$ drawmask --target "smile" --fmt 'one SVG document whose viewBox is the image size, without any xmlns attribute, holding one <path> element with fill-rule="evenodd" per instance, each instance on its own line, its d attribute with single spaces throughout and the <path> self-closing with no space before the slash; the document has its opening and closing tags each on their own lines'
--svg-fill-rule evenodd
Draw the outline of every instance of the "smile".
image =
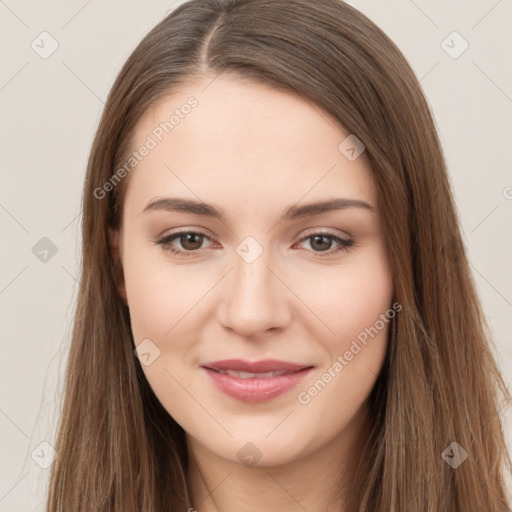
<svg viewBox="0 0 512 512">
<path fill-rule="evenodd" d="M 231 397 L 239 400 L 252 403 L 265 402 L 285 393 L 298 385 L 313 368 L 311 367 L 304 368 L 294 371 L 273 371 L 261 373 L 257 373 L 229 370 L 215 370 L 203 367 L 201 369 L 207 373 L 210 380 L 218 390 Z"/>
</svg>

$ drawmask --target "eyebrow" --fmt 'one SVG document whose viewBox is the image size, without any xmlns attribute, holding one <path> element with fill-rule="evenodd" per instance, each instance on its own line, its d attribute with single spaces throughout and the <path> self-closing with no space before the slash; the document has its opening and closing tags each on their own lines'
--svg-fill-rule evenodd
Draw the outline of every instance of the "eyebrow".
<svg viewBox="0 0 512 512">
<path fill-rule="evenodd" d="M 217 219 L 223 222 L 226 222 L 226 215 L 223 210 L 211 204 L 190 199 L 171 197 L 164 197 L 150 200 L 145 207 L 142 213 L 161 210 L 171 212 L 183 212 Z M 287 208 L 281 216 L 279 222 L 286 221 L 291 221 L 337 210 L 345 210 L 351 208 L 359 208 L 375 213 L 375 207 L 364 201 L 356 199 L 340 198 L 306 204 L 301 206 L 293 205 Z"/>
</svg>

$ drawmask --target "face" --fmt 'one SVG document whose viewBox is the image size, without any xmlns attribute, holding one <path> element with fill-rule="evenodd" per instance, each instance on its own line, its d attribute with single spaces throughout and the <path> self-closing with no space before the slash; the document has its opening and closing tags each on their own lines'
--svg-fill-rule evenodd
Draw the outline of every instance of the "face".
<svg viewBox="0 0 512 512">
<path fill-rule="evenodd" d="M 121 230 L 111 233 L 111 244 L 118 247 L 125 279 L 120 289 L 129 307 L 133 335 L 147 380 L 165 409 L 186 431 L 187 439 L 208 452 L 240 465 L 248 456 L 268 466 L 297 460 L 348 436 L 361 415 L 385 357 L 393 289 L 378 212 L 376 190 L 364 151 L 359 157 L 350 148 L 349 134 L 327 113 L 303 98 L 223 74 L 212 81 L 211 76 L 155 103 L 139 121 L 132 145 L 139 161 L 127 178 Z M 314 203 L 329 203 L 331 207 L 306 207 Z M 250 366 L 266 360 L 268 364 Z"/>
</svg>

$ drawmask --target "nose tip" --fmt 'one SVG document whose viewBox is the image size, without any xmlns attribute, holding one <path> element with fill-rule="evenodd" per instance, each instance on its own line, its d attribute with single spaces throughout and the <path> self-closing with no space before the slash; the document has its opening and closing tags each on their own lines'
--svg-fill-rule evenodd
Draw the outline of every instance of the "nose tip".
<svg viewBox="0 0 512 512">
<path fill-rule="evenodd" d="M 225 328 L 236 332 L 249 340 L 255 340 L 264 332 L 282 328 L 290 322 L 291 317 L 286 288 L 275 275 L 268 265 L 266 258 L 261 255 L 250 264 L 241 256 L 235 263 L 235 267 L 226 278 L 223 293 L 224 298 L 221 302 L 218 313 L 219 321 Z"/>
</svg>

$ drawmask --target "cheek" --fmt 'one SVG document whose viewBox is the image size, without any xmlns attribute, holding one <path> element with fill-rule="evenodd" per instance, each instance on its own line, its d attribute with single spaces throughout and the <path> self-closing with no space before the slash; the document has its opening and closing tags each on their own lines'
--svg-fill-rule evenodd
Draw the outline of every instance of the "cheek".
<svg viewBox="0 0 512 512">
<path fill-rule="evenodd" d="M 318 312 L 318 316 L 328 329 L 324 328 L 321 338 L 331 357 L 343 353 L 350 348 L 351 342 L 359 336 L 363 339 L 366 329 L 370 328 L 390 309 L 393 295 L 393 285 L 391 273 L 386 259 L 383 246 L 379 245 L 357 255 L 357 256 L 336 268 L 330 268 L 325 276 L 319 275 L 311 276 L 304 282 L 303 295 L 309 290 L 307 301 L 313 311 Z M 379 330 L 385 331 L 389 321 L 383 326 L 379 321 L 378 326 Z M 302 282 L 297 278 L 296 283 Z"/>
<path fill-rule="evenodd" d="M 374 385 L 385 358 L 390 323 L 397 313 L 392 303 L 393 291 L 392 278 L 381 248 L 360 259 L 356 265 L 345 268 L 332 279 L 329 288 L 319 295 L 318 310 L 325 313 L 324 319 L 331 331 L 331 335 L 322 335 L 323 345 L 328 353 L 325 363 L 319 371 L 300 388 L 297 399 L 306 413 L 305 417 L 311 431 L 323 430 L 326 436 L 335 435 L 341 425 L 348 426 L 368 397 Z"/>
<path fill-rule="evenodd" d="M 339 351 L 348 349 L 347 347 L 354 338 L 364 339 L 363 333 L 378 322 L 381 314 L 385 314 L 391 306 L 392 294 L 392 282 L 387 272 L 377 270 L 373 266 L 373 270 L 359 273 L 355 272 L 349 277 L 343 281 L 343 288 L 339 291 L 336 303 L 331 307 L 332 313 L 333 330 L 338 338 L 344 340 L 342 344 L 334 343 Z M 383 327 L 379 321 L 378 326 L 380 331 Z"/>
<path fill-rule="evenodd" d="M 127 239 L 125 247 L 125 257 L 123 261 L 124 274 L 130 317 L 131 327 L 135 345 L 149 348 L 151 359 L 149 364 L 142 364 L 142 369 L 150 386 L 169 412 L 176 418 L 181 418 L 180 412 L 188 410 L 191 405 L 187 393 L 183 390 L 190 388 L 192 375 L 190 369 L 194 363 L 192 350 L 195 343 L 190 341 L 196 338 L 194 334 L 198 327 L 196 315 L 198 303 L 211 286 L 204 279 L 200 279 L 192 266 L 173 266 L 160 252 L 160 248 L 148 250 L 143 244 Z"/>
<path fill-rule="evenodd" d="M 176 338 L 176 332 L 190 327 L 190 321 L 193 317 L 193 309 L 212 285 L 200 278 L 192 266 L 185 265 L 177 266 L 166 259 L 161 253 L 162 249 L 158 248 L 149 250 L 141 244 L 131 243 L 127 239 L 125 257 L 123 263 L 125 282 L 133 334 L 136 343 L 146 338 L 158 340 L 159 345 L 167 339 Z"/>
</svg>

